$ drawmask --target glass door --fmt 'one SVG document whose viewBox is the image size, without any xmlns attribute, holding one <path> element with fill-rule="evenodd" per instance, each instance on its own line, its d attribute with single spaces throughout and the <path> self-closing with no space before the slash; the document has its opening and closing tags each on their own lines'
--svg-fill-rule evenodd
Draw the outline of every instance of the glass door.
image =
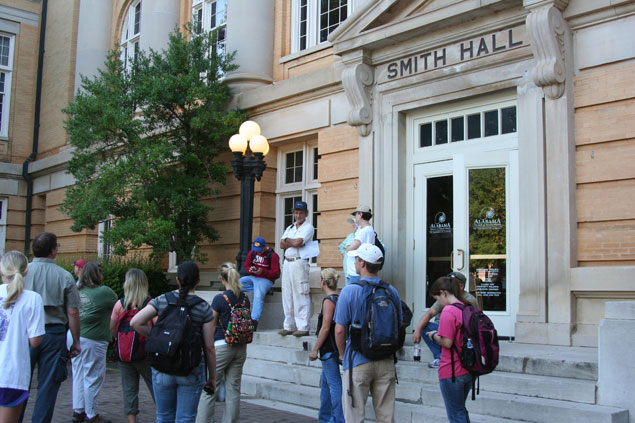
<svg viewBox="0 0 635 423">
<path fill-rule="evenodd" d="M 436 279 L 453 271 L 462 272 L 469 282 L 465 289 L 475 296 L 479 307 L 487 313 L 502 336 L 513 336 L 518 297 L 516 260 L 512 259 L 517 241 L 517 192 L 508 188 L 515 185 L 517 152 L 511 151 L 452 155 L 452 160 L 415 165 L 414 198 L 414 258 L 413 263 L 415 310 L 420 313 L 431 306 L 434 301 L 429 295 L 430 286 Z"/>
</svg>

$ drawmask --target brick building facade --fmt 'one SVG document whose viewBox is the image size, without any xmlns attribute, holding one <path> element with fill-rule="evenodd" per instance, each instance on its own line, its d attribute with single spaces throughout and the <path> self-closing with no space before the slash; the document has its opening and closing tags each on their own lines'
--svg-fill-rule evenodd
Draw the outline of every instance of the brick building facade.
<svg viewBox="0 0 635 423">
<path fill-rule="evenodd" d="M 343 0 L 335 3 L 312 0 L 1 0 L 0 5 L 0 71 L 4 78 L 0 140 L 0 244 L 4 251 L 25 249 L 27 194 L 22 165 L 32 153 L 35 133 L 39 141 L 35 158 L 25 165 L 33 184 L 30 237 L 45 229 L 59 234 L 62 256 L 94 256 L 101 252 L 99 230 L 72 233 L 69 219 L 57 210 L 74 179 L 63 170 L 71 154 L 61 112 L 79 86 L 79 75 L 94 75 L 110 48 L 162 48 L 169 32 L 194 18 L 223 32 L 227 51 L 237 51 L 236 62 L 241 68 L 225 77 L 235 94 L 234 102 L 258 122 L 271 144 L 265 175 L 256 186 L 253 233 L 271 240 L 279 238 L 289 218 L 289 206 L 298 196 L 308 202 L 321 250 L 313 274 L 323 267 L 342 267 L 337 246 L 350 230 L 345 218 L 358 203 L 370 204 L 375 213 L 374 226 L 389 251 L 383 277 L 393 282 L 418 315 L 427 308 L 426 285 L 451 268 L 464 272 L 503 334 L 528 342 L 567 345 L 596 345 L 597 324 L 609 299 L 635 299 L 635 165 L 635 93 L 634 0 L 519 0 L 465 1 Z M 201 249 L 210 257 L 203 270 L 212 271 L 223 261 L 233 260 L 238 249 L 240 185 L 230 173 L 220 195 L 207 200 L 214 208 L 209 221 L 218 229 L 222 239 Z M 47 12 L 43 60 L 37 59 L 44 6 Z M 42 72 L 39 123 L 36 119 L 38 66 Z"/>
</svg>

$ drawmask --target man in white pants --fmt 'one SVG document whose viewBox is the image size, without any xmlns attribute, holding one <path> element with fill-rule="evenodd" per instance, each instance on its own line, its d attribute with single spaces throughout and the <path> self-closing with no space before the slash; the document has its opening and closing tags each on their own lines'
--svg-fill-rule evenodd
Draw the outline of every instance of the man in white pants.
<svg viewBox="0 0 635 423">
<path fill-rule="evenodd" d="M 283 336 L 291 334 L 298 337 L 308 335 L 311 315 L 311 307 L 309 277 L 309 260 L 300 256 L 300 248 L 313 240 L 314 228 L 307 220 L 308 210 L 306 201 L 298 201 L 294 204 L 293 213 L 295 222 L 286 229 L 280 241 L 280 247 L 285 250 L 282 274 L 282 292 L 283 308 L 285 317 L 283 327 L 278 333 Z"/>
</svg>

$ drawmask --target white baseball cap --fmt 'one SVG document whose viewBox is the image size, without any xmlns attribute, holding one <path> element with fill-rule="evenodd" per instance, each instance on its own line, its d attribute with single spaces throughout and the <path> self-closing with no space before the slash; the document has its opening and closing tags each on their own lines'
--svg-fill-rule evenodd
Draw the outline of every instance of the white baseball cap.
<svg viewBox="0 0 635 423">
<path fill-rule="evenodd" d="M 364 243 L 360 245 L 358 249 L 350 251 L 347 254 L 352 257 L 359 257 L 363 260 L 368 263 L 374 264 L 378 264 L 382 263 L 384 258 L 382 253 L 380 249 L 376 246 L 372 244 L 368 243 Z"/>
</svg>

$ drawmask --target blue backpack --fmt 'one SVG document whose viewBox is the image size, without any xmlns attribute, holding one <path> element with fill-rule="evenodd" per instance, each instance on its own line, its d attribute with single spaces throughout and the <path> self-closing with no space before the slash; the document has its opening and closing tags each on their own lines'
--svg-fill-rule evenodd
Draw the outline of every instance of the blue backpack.
<svg viewBox="0 0 635 423">
<path fill-rule="evenodd" d="M 369 359 L 374 360 L 384 359 L 394 355 L 403 345 L 404 339 L 401 335 L 402 324 L 399 312 L 401 308 L 401 302 L 393 293 L 386 282 L 373 283 L 366 280 L 362 280 L 354 283 L 364 288 L 361 295 L 362 300 L 362 309 L 356 311 L 350 328 L 351 340 L 351 348 L 360 352 Z"/>
</svg>

